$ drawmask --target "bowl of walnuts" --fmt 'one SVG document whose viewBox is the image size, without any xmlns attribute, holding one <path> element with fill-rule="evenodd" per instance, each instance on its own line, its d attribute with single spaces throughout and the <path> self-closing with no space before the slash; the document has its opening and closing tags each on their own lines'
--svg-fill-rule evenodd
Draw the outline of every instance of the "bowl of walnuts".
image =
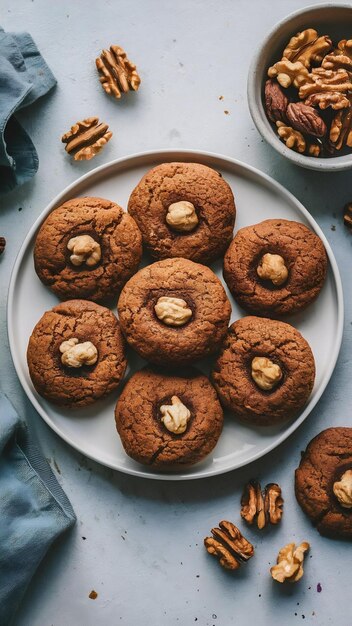
<svg viewBox="0 0 352 626">
<path fill-rule="evenodd" d="M 352 168 L 352 5 L 330 3 L 308 7 L 290 15 L 275 26 L 256 52 L 249 71 L 247 96 L 251 115 L 258 130 L 265 140 L 282 155 L 297 165 L 314 170 L 339 171 Z"/>
</svg>

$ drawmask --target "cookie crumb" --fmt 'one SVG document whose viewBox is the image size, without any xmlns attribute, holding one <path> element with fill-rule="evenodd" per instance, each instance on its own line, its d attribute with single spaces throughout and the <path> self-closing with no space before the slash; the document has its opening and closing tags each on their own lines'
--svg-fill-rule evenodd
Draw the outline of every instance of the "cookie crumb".
<svg viewBox="0 0 352 626">
<path fill-rule="evenodd" d="M 92 590 L 89 594 L 89 598 L 93 600 L 94 600 L 98 597 L 98 593 L 94 590 Z"/>
<path fill-rule="evenodd" d="M 217 98 L 221 101 L 224 100 L 224 96 L 222 95 Z"/>
<path fill-rule="evenodd" d="M 229 115 L 229 111 L 228 110 L 224 110 L 224 114 L 227 115 Z"/>
<path fill-rule="evenodd" d="M 318 583 L 317 586 L 317 592 L 320 593 L 321 593 L 322 589 L 321 583 Z"/>
</svg>

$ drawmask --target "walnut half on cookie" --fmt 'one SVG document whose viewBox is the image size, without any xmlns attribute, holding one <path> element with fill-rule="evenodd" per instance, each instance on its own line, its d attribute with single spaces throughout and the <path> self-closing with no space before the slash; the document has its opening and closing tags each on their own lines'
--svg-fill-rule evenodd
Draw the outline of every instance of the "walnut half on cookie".
<svg viewBox="0 0 352 626">
<path fill-rule="evenodd" d="M 27 355 L 27 359 L 30 376 L 36 391 L 49 402 L 72 409 L 88 406 L 117 388 L 125 372 L 126 362 L 124 351 L 124 343 L 117 319 L 110 310 L 87 300 L 76 299 L 63 302 L 45 313 L 36 325 L 29 340 Z"/>
<path fill-rule="evenodd" d="M 135 373 L 127 382 L 117 402 L 115 412 L 116 427 L 126 453 L 135 461 L 156 469 L 168 471 L 185 468 L 201 461 L 212 451 L 220 436 L 223 422 L 223 412 L 214 388 L 206 377 L 196 370 L 183 368 L 182 374 L 163 373 L 159 370 L 148 367 Z"/>
</svg>

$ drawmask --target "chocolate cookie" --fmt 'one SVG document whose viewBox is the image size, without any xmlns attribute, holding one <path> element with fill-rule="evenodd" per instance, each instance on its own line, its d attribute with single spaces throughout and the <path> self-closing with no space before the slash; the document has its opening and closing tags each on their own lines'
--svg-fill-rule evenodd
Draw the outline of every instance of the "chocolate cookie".
<svg viewBox="0 0 352 626">
<path fill-rule="evenodd" d="M 42 225 L 37 235 L 34 252 L 35 269 L 41 281 L 51 289 L 60 299 L 81 298 L 102 302 L 116 295 L 124 284 L 137 269 L 142 255 L 141 234 L 133 218 L 114 202 L 99 198 L 84 197 L 70 200 L 50 213 Z"/>
<path fill-rule="evenodd" d="M 311 441 L 303 455 L 299 466 L 295 473 L 295 487 L 296 497 L 302 509 L 309 517 L 321 535 L 338 538 L 352 539 L 352 428 L 342 427 L 325 429 Z"/>
<path fill-rule="evenodd" d="M 117 319 L 110 310 L 94 303 L 82 300 L 72 300 L 60 304 L 45 313 L 35 327 L 29 341 L 27 353 L 29 372 L 34 386 L 38 393 L 51 402 L 73 408 L 89 405 L 109 393 L 117 387 L 125 371 L 126 363 L 123 338 Z"/>
<path fill-rule="evenodd" d="M 222 431 L 223 413 L 215 391 L 206 376 L 194 370 L 180 374 L 165 375 L 155 370 L 147 368 L 134 374 L 127 383 L 118 400 L 115 412 L 116 426 L 126 453 L 138 462 L 162 469 L 174 469 L 194 464 L 204 459 L 214 448 Z"/>
<path fill-rule="evenodd" d="M 313 388 L 315 376 L 315 364 L 312 352 L 307 342 L 296 329 L 287 323 L 259 317 L 249 316 L 237 321 L 230 326 L 222 351 L 213 369 L 212 378 L 220 398 L 224 405 L 234 411 L 235 415 L 247 424 L 265 426 L 280 424 L 296 415 L 305 405 Z"/>
<path fill-rule="evenodd" d="M 327 270 L 327 257 L 323 243 L 318 236 L 301 223 L 280 219 L 270 219 L 255 225 L 239 229 L 224 257 L 224 278 L 236 301 L 247 311 L 261 315 L 278 316 L 290 314 L 305 308 L 317 297 L 323 285 Z"/>
<path fill-rule="evenodd" d="M 236 212 L 233 194 L 230 187 L 218 172 L 206 166 L 196 163 L 175 162 L 162 164 L 154 168 L 145 175 L 132 193 L 128 205 L 128 211 L 133 216 L 142 232 L 143 241 L 154 258 L 159 259 L 174 257 L 181 257 L 204 263 L 208 263 L 222 256 L 227 248 L 232 238 Z"/>
<path fill-rule="evenodd" d="M 129 344 L 144 358 L 152 363 L 172 366 L 189 363 L 213 353 L 218 347 L 226 333 L 231 311 L 231 306 L 221 282 L 209 268 L 182 258 L 175 258 L 157 262 L 141 270 L 131 278 L 122 290 L 118 303 L 118 309 L 120 324 Z"/>
</svg>

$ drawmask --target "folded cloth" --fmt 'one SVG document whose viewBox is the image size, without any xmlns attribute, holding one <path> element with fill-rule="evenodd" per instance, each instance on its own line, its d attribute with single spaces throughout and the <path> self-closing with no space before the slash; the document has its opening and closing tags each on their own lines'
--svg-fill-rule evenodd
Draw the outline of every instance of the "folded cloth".
<svg viewBox="0 0 352 626">
<path fill-rule="evenodd" d="M 8 626 L 38 565 L 54 540 L 75 523 L 76 518 L 70 503 L 57 481 L 44 457 L 31 439 L 27 429 L 6 397 L 0 391 L 0 626 Z"/>
<path fill-rule="evenodd" d="M 39 163 L 38 156 L 32 141 L 16 119 L 14 114 L 21 109 L 32 104 L 55 86 L 56 80 L 51 71 L 40 54 L 31 36 L 27 33 L 6 33 L 0 26 L 0 174 L 0 194 L 5 193 L 26 182 L 36 173 Z"/>
</svg>

